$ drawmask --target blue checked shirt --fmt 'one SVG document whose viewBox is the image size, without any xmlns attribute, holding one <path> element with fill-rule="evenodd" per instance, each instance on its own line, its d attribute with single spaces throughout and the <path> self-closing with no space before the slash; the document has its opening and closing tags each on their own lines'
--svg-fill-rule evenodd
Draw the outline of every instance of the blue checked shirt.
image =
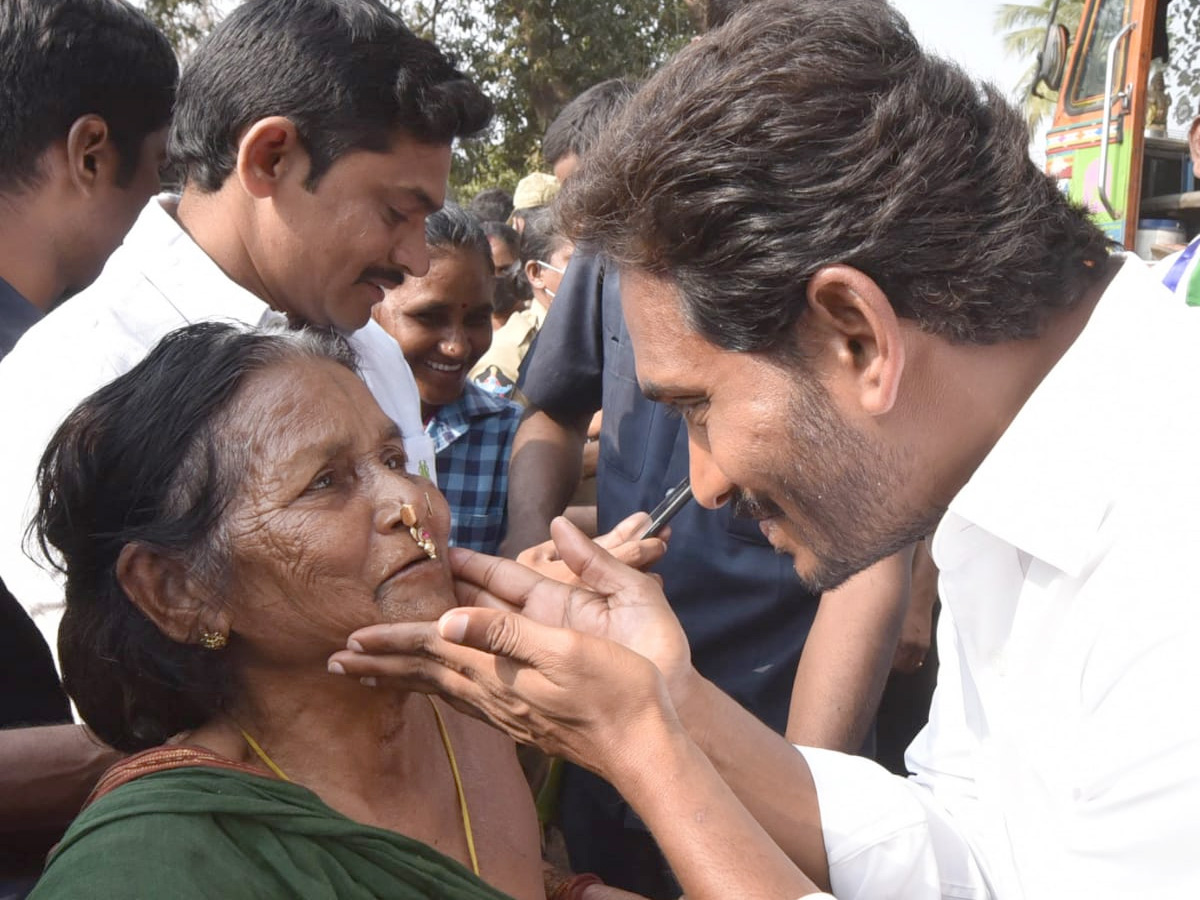
<svg viewBox="0 0 1200 900">
<path fill-rule="evenodd" d="M 468 381 L 460 398 L 454 403 L 441 407 L 425 425 L 425 433 L 434 441 L 438 486 L 446 497 L 452 514 L 451 545 L 494 554 L 506 530 L 506 507 L 508 484 L 508 468 L 514 434 L 521 418 L 522 408 L 514 402 L 492 394 Z"/>
</svg>

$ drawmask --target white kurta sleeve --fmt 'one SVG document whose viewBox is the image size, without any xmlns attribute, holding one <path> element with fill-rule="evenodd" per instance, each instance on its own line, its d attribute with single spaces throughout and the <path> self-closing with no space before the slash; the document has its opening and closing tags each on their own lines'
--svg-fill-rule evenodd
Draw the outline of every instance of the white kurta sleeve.
<svg viewBox="0 0 1200 900">
<path fill-rule="evenodd" d="M 991 896 L 985 879 L 965 838 L 958 833 L 949 817 L 933 803 L 928 791 L 914 782 L 895 776 L 871 760 L 822 749 L 797 747 L 804 756 L 816 785 L 833 893 L 840 900 L 937 900 L 943 898 L 982 900 Z"/>
</svg>

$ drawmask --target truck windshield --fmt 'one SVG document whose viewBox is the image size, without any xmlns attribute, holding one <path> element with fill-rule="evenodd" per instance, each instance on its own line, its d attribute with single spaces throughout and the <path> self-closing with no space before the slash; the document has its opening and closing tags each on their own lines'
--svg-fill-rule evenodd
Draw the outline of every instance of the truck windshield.
<svg viewBox="0 0 1200 900">
<path fill-rule="evenodd" d="M 1070 96 L 1072 106 L 1081 107 L 1091 105 L 1102 100 L 1106 88 L 1105 79 L 1108 49 L 1111 42 L 1122 27 L 1126 4 L 1126 0 L 1101 0 L 1093 26 L 1084 38 L 1086 42 L 1080 66 L 1073 84 Z M 1118 70 L 1118 80 L 1124 67 L 1122 63 Z"/>
</svg>

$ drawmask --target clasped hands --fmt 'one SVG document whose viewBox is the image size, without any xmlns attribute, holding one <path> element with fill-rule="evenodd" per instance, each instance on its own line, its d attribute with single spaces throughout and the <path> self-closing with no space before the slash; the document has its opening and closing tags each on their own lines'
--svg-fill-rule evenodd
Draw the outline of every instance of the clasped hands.
<svg viewBox="0 0 1200 900">
<path fill-rule="evenodd" d="M 686 638 L 663 594 L 659 579 L 638 570 L 660 559 L 667 546 L 659 539 L 637 540 L 649 517 L 639 512 L 594 542 L 561 517 L 551 524 L 551 541 L 523 554 L 522 560 L 537 566 L 538 572 L 520 563 L 460 549 L 449 551 L 460 608 L 448 611 L 437 622 L 397 623 L 360 628 L 348 640 L 348 649 L 330 656 L 331 670 L 404 689 L 441 694 L 460 710 L 484 717 L 516 739 L 600 772 L 637 751 L 636 731 L 640 726 L 678 728 L 675 708 L 686 699 L 696 678 Z"/>
</svg>

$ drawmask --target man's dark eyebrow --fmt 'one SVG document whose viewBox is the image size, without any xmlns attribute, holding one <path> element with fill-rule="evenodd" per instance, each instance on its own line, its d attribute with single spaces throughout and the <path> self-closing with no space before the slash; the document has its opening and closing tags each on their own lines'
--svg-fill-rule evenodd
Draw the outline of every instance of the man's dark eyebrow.
<svg viewBox="0 0 1200 900">
<path fill-rule="evenodd" d="M 668 388 L 651 381 L 638 382 L 643 394 L 647 399 L 657 402 L 667 402 L 663 399 L 670 396 L 674 393 Z"/>
<path fill-rule="evenodd" d="M 422 209 L 425 214 L 431 214 L 441 209 L 443 204 L 436 201 L 425 191 L 419 187 L 407 186 L 402 186 L 398 188 L 399 192 L 406 195 L 416 202 Z"/>
</svg>

